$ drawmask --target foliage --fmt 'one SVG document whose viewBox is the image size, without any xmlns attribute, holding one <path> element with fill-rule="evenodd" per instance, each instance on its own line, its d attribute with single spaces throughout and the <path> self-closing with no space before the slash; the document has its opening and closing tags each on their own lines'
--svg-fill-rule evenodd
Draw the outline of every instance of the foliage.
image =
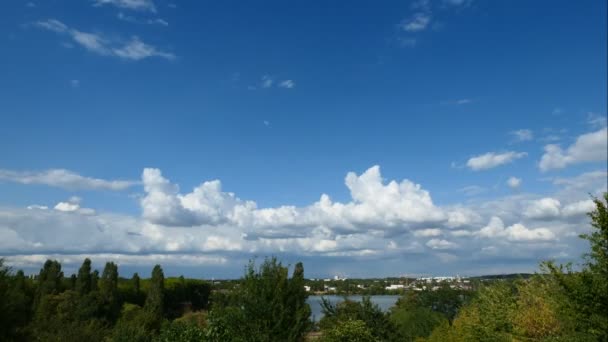
<svg viewBox="0 0 608 342">
<path fill-rule="evenodd" d="M 164 311 L 164 274 L 162 269 L 160 265 L 157 265 L 153 268 L 151 280 L 146 299 L 144 308 L 149 312 L 156 317 L 160 319 L 163 315 Z"/>
<path fill-rule="evenodd" d="M 354 320 L 348 319 L 337 323 L 334 327 L 326 331 L 323 335 L 321 339 L 322 342 L 374 342 L 379 341 L 374 336 L 366 323 L 360 320 Z"/>
<path fill-rule="evenodd" d="M 182 321 L 175 321 L 170 323 L 166 323 L 162 328 L 158 337 L 154 338 L 154 342 L 198 342 L 206 340 L 206 333 L 204 329 L 195 324 L 186 323 Z"/>
<path fill-rule="evenodd" d="M 364 296 L 361 302 L 352 301 L 347 299 L 334 305 L 323 297 L 321 304 L 324 316 L 319 323 L 320 328 L 324 331 L 331 330 L 343 322 L 348 321 L 362 321 L 375 337 L 381 340 L 389 340 L 395 329 L 392 323 L 388 318 L 376 304 L 372 303 L 369 296 Z"/>
<path fill-rule="evenodd" d="M 152 340 L 156 333 L 160 329 L 162 322 L 153 312 L 143 309 L 137 305 L 127 303 L 122 306 L 121 314 L 113 330 L 111 340 L 115 342 L 147 342 Z"/>
<path fill-rule="evenodd" d="M 441 313 L 435 312 L 425 307 L 396 306 L 391 312 L 389 318 L 395 329 L 395 335 L 398 336 L 400 341 L 414 341 L 420 337 L 428 337 L 436 327 L 449 322 Z"/>
<path fill-rule="evenodd" d="M 608 210 L 607 206 L 608 200 L 608 191 L 603 196 L 603 200 L 594 197 L 595 209 L 589 215 L 593 230 L 591 234 L 582 234 L 581 238 L 588 240 L 591 246 L 591 251 L 585 257 L 585 264 L 581 272 L 573 272 L 570 265 L 558 266 L 550 262 L 544 264 L 550 272 L 557 280 L 561 289 L 567 297 L 572 308 L 572 312 L 578 316 L 576 331 L 593 335 L 599 340 L 608 341 L 608 321 L 607 317 L 608 307 L 608 260 Z"/>
<path fill-rule="evenodd" d="M 240 286 L 235 291 L 234 295 L 228 301 L 228 307 L 213 307 L 209 318 L 210 334 L 213 340 L 260 341 L 299 341 L 310 326 L 310 309 L 306 301 L 307 295 L 303 286 L 304 269 L 301 263 L 296 265 L 292 278 L 288 278 L 288 268 L 284 266 L 274 258 L 267 259 L 256 269 L 254 262 L 250 262 Z"/>
<path fill-rule="evenodd" d="M 396 307 L 411 308 L 425 308 L 441 314 L 451 322 L 459 311 L 460 307 L 469 301 L 471 296 L 471 291 L 451 288 L 449 284 L 445 283 L 432 289 L 426 289 L 419 291 L 410 291 L 404 296 L 400 298 L 396 304 Z"/>
</svg>

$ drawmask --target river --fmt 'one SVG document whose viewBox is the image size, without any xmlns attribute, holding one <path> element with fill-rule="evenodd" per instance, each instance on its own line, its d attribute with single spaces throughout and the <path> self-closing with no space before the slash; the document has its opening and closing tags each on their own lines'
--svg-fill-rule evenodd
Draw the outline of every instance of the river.
<svg viewBox="0 0 608 342">
<path fill-rule="evenodd" d="M 318 322 L 323 316 L 320 302 L 322 297 L 329 299 L 331 303 L 335 304 L 335 303 L 343 301 L 344 297 L 332 295 L 322 296 L 313 295 L 308 297 L 307 302 L 311 308 L 311 317 L 313 321 Z M 372 295 L 370 297 L 372 302 L 376 304 L 380 307 L 382 311 L 386 312 L 394 305 L 401 296 L 397 295 Z M 358 295 L 348 296 L 348 299 L 359 302 L 362 300 L 362 296 Z"/>
</svg>

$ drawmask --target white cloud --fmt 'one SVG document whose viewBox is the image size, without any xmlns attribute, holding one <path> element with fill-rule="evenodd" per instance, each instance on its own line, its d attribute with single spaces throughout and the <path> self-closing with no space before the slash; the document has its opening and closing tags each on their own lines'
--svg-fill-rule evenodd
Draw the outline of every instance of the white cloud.
<svg viewBox="0 0 608 342">
<path fill-rule="evenodd" d="M 507 181 L 507 185 L 511 188 L 513 189 L 517 189 L 521 186 L 522 180 L 519 178 L 511 176 Z"/>
<path fill-rule="evenodd" d="M 156 6 L 152 0 L 95 0 L 95 6 L 112 5 L 121 8 L 133 10 L 145 11 L 156 12 Z"/>
<path fill-rule="evenodd" d="M 232 269 L 239 269 L 252 256 L 275 255 L 279 253 L 316 262 L 315 268 L 332 272 L 326 264 L 332 260 L 346 267 L 346 257 L 359 267 L 358 262 L 374 262 L 374 270 L 380 273 L 389 272 L 407 256 L 413 266 L 421 268 L 437 267 L 437 254 L 448 250 L 454 261 L 462 260 L 452 271 L 468 270 L 491 257 L 493 264 L 508 270 L 511 260 L 530 260 L 530 270 L 536 269 L 537 261 L 556 255 L 579 255 L 583 252 L 576 242 L 578 234 L 588 232 L 588 219 L 582 214 L 591 207 L 587 195 L 606 172 L 584 174 L 574 178 L 552 180 L 559 191 L 544 200 L 532 194 L 519 194 L 493 200 L 473 201 L 442 207 L 434 204 L 428 191 L 410 181 L 389 181 L 382 178 L 379 167 L 375 166 L 359 174 L 351 172 L 344 178 L 351 199 L 333 202 L 326 193 L 309 205 L 258 208 L 256 202 L 241 200 L 232 193 L 224 191 L 219 180 L 204 182 L 190 191 L 182 192 L 156 169 L 144 169 L 142 176 L 145 194 L 141 200 L 142 217 L 103 212 L 86 214 L 78 197 L 55 204 L 56 210 L 32 205 L 28 209 L 0 207 L 0 249 L 10 260 L 23 261 L 26 254 L 59 257 L 63 260 L 71 260 L 72 255 L 79 255 L 73 263 L 80 264 L 85 254 L 97 258 L 107 254 L 125 263 L 148 265 L 159 263 L 192 265 L 236 262 Z M 571 195 L 575 190 L 581 193 L 580 198 Z M 552 219 L 541 223 L 537 217 Z"/>
<path fill-rule="evenodd" d="M 70 85 L 75 88 L 81 87 L 80 86 L 80 81 L 76 79 L 72 79 L 71 81 L 70 79 Z"/>
<path fill-rule="evenodd" d="M 0 169 L 0 181 L 7 181 L 25 184 L 39 184 L 71 190 L 108 190 L 117 191 L 126 189 L 137 184 L 137 181 L 117 180 L 107 180 L 82 176 L 71 171 L 63 169 L 51 169 L 43 171 L 34 172 L 28 171 L 17 171 Z"/>
<path fill-rule="evenodd" d="M 533 139 L 534 135 L 532 131 L 528 129 L 519 129 L 521 130 L 516 130 L 509 133 L 515 138 L 517 142 L 529 141 Z"/>
<path fill-rule="evenodd" d="M 169 23 L 165 20 L 161 18 L 157 18 L 155 19 L 151 19 L 147 20 L 147 23 L 150 24 L 154 24 L 164 26 L 169 26 Z"/>
<path fill-rule="evenodd" d="M 548 198 L 544 198 L 530 202 L 528 206 L 524 212 L 524 216 L 529 218 L 536 219 L 549 219 L 557 217 L 560 215 L 560 211 L 561 205 L 560 201 L 556 199 L 547 197 Z"/>
<path fill-rule="evenodd" d="M 569 217 L 585 215 L 592 211 L 596 208 L 595 203 L 590 199 L 587 200 L 577 201 L 564 206 L 562 213 L 565 217 Z"/>
<path fill-rule="evenodd" d="M 495 167 L 513 162 L 513 161 L 521 158 L 527 156 L 527 153 L 523 152 L 519 152 L 509 151 L 511 152 L 500 153 L 490 152 L 477 156 L 470 158 L 467 162 L 467 166 L 471 169 L 475 171 L 490 169 Z"/>
<path fill-rule="evenodd" d="M 433 228 L 435 229 L 425 229 L 414 231 L 414 233 L 413 233 L 415 237 L 434 237 L 439 236 L 442 234 L 440 229 Z"/>
<path fill-rule="evenodd" d="M 458 245 L 452 242 L 442 239 L 430 239 L 426 244 L 426 246 L 432 249 L 442 250 L 449 249 L 453 249 L 458 247 Z"/>
<path fill-rule="evenodd" d="M 429 13 L 421 12 L 414 14 L 410 19 L 405 20 L 401 23 L 401 27 L 404 31 L 411 32 L 416 32 L 425 30 L 431 22 L 431 17 Z"/>
<path fill-rule="evenodd" d="M 133 36 L 130 41 L 121 47 L 113 48 L 112 50 L 114 55 L 125 59 L 134 60 L 139 60 L 151 57 L 159 57 L 164 58 L 170 60 L 175 59 L 175 55 L 171 53 L 161 51 L 154 47 L 143 42 L 136 36 Z"/>
<path fill-rule="evenodd" d="M 134 36 L 127 42 L 105 38 L 101 34 L 86 32 L 71 28 L 55 19 L 49 19 L 44 21 L 40 21 L 34 24 L 39 28 L 70 36 L 75 42 L 89 51 L 104 56 L 110 56 L 128 60 L 132 60 L 136 61 L 152 57 L 157 57 L 172 60 L 177 57 L 172 53 L 163 51 L 151 45 L 145 43 L 136 36 Z"/>
<path fill-rule="evenodd" d="M 143 180 L 146 195 L 142 200 L 143 217 L 152 222 L 172 226 L 191 226 L 203 224 L 214 225 L 228 223 L 252 229 L 254 234 L 272 235 L 274 230 L 280 228 L 283 235 L 285 226 L 297 230 L 327 227 L 337 230 L 359 231 L 368 229 L 391 230 L 407 229 L 411 225 L 442 222 L 446 219 L 445 214 L 434 205 L 429 194 L 418 185 L 406 180 L 399 183 L 395 181 L 383 184 L 379 166 L 374 166 L 359 176 L 352 172 L 347 174 L 345 182 L 351 194 L 352 201 L 347 203 L 332 202 L 328 195 L 323 194 L 319 201 L 305 207 L 286 206 L 258 209 L 255 202 L 239 200 L 233 193 L 223 192 L 219 180 L 205 182 L 186 195 L 179 194 L 179 188 L 165 179 L 158 169 L 144 169 Z"/>
<path fill-rule="evenodd" d="M 510 241 L 518 242 L 535 241 L 550 241 L 556 238 L 553 232 L 546 228 L 527 229 L 522 223 L 517 223 L 505 228 L 503 222 L 499 217 L 493 216 L 487 226 L 484 227 L 477 232 L 476 235 L 483 238 L 488 238 L 497 239 L 506 238 Z"/>
<path fill-rule="evenodd" d="M 558 145 L 550 144 L 545 146 L 545 152 L 540 161 L 539 166 L 540 170 L 544 172 L 553 169 L 560 169 L 573 164 L 586 162 L 603 161 L 607 159 L 608 153 L 608 128 L 604 128 L 594 132 L 584 134 L 578 137 L 574 143 L 564 150 Z"/>
<path fill-rule="evenodd" d="M 295 83 L 293 80 L 285 80 L 279 83 L 279 87 L 283 88 L 290 89 L 294 88 L 296 84 Z"/>
<path fill-rule="evenodd" d="M 82 199 L 76 196 L 72 196 L 69 200 L 64 202 L 60 202 L 55 205 L 54 210 L 62 212 L 70 212 L 77 213 L 83 215 L 95 215 L 96 213 L 94 209 L 88 208 L 82 208 L 80 205 Z"/>
<path fill-rule="evenodd" d="M 55 19 L 47 19 L 49 20 L 35 22 L 35 25 L 41 28 L 51 31 L 59 33 L 63 33 L 68 31 L 68 27 L 66 25 L 59 21 Z"/>
</svg>

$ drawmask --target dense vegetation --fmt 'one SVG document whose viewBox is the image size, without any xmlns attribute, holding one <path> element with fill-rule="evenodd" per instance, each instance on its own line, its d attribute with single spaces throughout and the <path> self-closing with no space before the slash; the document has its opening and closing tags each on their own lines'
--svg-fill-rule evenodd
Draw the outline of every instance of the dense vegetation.
<svg viewBox="0 0 608 342">
<path fill-rule="evenodd" d="M 391 310 L 385 313 L 367 297 L 360 302 L 346 300 L 335 305 L 324 299 L 322 305 L 324 316 L 317 325 L 310 320 L 311 312 L 306 300 L 304 269 L 301 263 L 296 264 L 289 278 L 288 269 L 274 258 L 265 260 L 258 266 L 251 261 L 241 280 L 216 285 L 200 280 L 177 278 L 165 278 L 161 266 L 155 266 L 149 279 L 141 279 L 136 273 L 130 279 L 120 278 L 116 264 L 108 261 L 101 273 L 92 269 L 90 260 L 86 259 L 76 274 L 65 277 L 58 261 L 48 260 L 36 277 L 26 277 L 22 271 L 13 272 L 0 261 L 0 341 L 300 341 L 306 339 L 323 342 L 350 341 L 608 341 L 608 214 L 606 193 L 603 200 L 595 199 L 596 209 L 589 214 L 593 230 L 591 234 L 580 236 L 590 242 L 591 250 L 585 257 L 585 263 L 575 271 L 573 265 L 557 265 L 551 262 L 541 263 L 541 272 L 531 277 L 486 280 L 473 290 L 454 287 L 447 283 L 422 290 L 406 292 Z"/>
</svg>

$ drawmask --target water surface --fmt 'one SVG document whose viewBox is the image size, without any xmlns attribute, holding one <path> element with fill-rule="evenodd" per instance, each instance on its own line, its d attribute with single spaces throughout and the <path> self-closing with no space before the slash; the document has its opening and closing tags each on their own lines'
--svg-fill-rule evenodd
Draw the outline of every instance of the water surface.
<svg viewBox="0 0 608 342">
<path fill-rule="evenodd" d="M 324 296 L 312 295 L 308 297 L 307 302 L 310 305 L 312 314 L 310 315 L 314 322 L 318 322 L 323 316 L 321 305 L 321 298 L 324 297 L 329 300 L 331 303 L 335 304 L 344 300 L 343 296 L 330 295 Z M 382 311 L 387 312 L 397 301 L 401 297 L 398 295 L 373 295 L 369 297 L 373 303 L 378 305 Z M 362 296 L 358 295 L 347 296 L 347 299 L 359 302 L 362 300 Z"/>
</svg>

